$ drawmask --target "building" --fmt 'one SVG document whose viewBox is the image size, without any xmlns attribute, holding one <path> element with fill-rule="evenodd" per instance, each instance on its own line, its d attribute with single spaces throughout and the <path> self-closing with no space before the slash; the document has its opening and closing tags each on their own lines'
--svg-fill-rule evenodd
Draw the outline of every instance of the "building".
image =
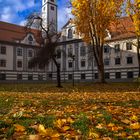
<svg viewBox="0 0 140 140">
<path fill-rule="evenodd" d="M 42 41 L 38 34 L 40 33 L 38 30 L 32 29 L 30 31 L 21 26 L 11 24 L 3 22 L 0 22 L 0 81 L 34 81 L 56 81 L 56 68 L 54 63 L 52 62 L 47 66 L 38 66 L 31 70 L 29 61 L 36 53 L 39 47 L 41 47 Z M 104 55 L 105 75 L 105 79 L 113 81 L 126 81 L 131 80 L 138 77 L 138 70 L 137 51 L 135 46 L 133 46 L 132 42 L 136 42 L 136 38 L 135 34 L 131 32 L 134 28 L 131 21 L 128 17 L 120 18 L 120 23 L 117 29 L 113 26 L 107 32 L 106 44 L 104 47 Z M 57 60 L 60 64 L 61 68 L 61 78 L 62 82 L 72 81 L 73 79 L 78 82 L 79 81 L 98 81 L 98 72 L 95 60 L 93 56 L 92 48 L 85 43 L 80 36 L 76 34 L 76 30 L 74 24 L 70 20 L 62 27 L 62 34 L 59 45 L 56 50 L 57 56 Z M 57 7 L 56 0 L 42 0 L 42 16 L 44 20 L 44 27 L 47 28 L 47 24 L 51 24 L 54 23 L 55 30 L 57 31 Z"/>
<path fill-rule="evenodd" d="M 40 46 L 42 42 L 41 38 L 39 38 L 39 31 L 34 29 L 28 30 L 24 27 L 7 23 L 3 22 L 0 22 L 0 80 L 20 80 L 41 80 L 45 79 L 46 73 L 45 68 L 43 68 L 40 66 L 36 67 L 35 69 L 31 69 L 30 66 L 29 60 L 34 56 L 37 50 Z"/>
<path fill-rule="evenodd" d="M 138 66 L 137 53 L 137 49 L 132 43 L 132 42 L 136 43 L 136 37 L 134 33 L 133 34 L 134 29 L 133 24 L 130 18 L 126 17 L 122 18 L 120 18 L 118 28 L 114 27 L 112 24 L 111 29 L 107 31 L 108 34 L 106 38 L 106 43 L 104 47 L 104 57 L 105 75 L 105 79 L 109 81 L 128 81 L 138 77 Z M 61 52 L 62 53 L 58 55 L 58 60 L 61 65 L 61 77 L 62 81 L 72 81 L 73 79 L 73 74 L 74 76 L 74 80 L 77 81 L 97 81 L 98 79 L 98 72 L 96 62 L 93 56 L 92 47 L 88 46 L 76 33 L 74 24 L 72 23 L 70 19 L 62 29 L 62 34 L 60 46 L 57 48 L 57 52 Z M 54 81 L 56 77 L 55 74 L 56 68 L 55 70 L 52 63 L 49 68 L 49 73 Z M 124 25 L 128 25 L 124 27 Z"/>
</svg>

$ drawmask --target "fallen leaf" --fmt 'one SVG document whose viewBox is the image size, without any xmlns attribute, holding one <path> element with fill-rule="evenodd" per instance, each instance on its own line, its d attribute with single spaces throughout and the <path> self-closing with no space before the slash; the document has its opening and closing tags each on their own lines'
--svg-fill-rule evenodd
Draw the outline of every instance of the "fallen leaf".
<svg viewBox="0 0 140 140">
<path fill-rule="evenodd" d="M 140 129 L 140 125 L 137 121 L 137 123 L 134 123 L 130 125 L 130 128 L 133 129 Z"/>
<path fill-rule="evenodd" d="M 15 130 L 17 132 L 24 132 L 25 131 L 25 127 L 21 125 L 17 124 L 14 124 Z"/>
</svg>

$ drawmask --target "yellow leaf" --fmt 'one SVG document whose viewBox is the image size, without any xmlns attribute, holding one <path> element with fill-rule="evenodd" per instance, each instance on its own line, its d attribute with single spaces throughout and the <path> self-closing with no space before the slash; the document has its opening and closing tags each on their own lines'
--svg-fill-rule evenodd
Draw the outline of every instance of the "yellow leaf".
<svg viewBox="0 0 140 140">
<path fill-rule="evenodd" d="M 59 138 L 60 136 L 60 134 L 56 132 L 54 132 L 51 136 L 51 138 Z"/>
<path fill-rule="evenodd" d="M 96 128 L 100 129 L 104 129 L 103 128 L 102 124 L 98 124 L 96 127 Z"/>
<path fill-rule="evenodd" d="M 99 135 L 97 133 L 91 132 L 89 133 L 89 137 L 95 138 L 99 138 Z"/>
<path fill-rule="evenodd" d="M 70 117 L 68 117 L 67 120 L 68 123 L 74 123 L 74 120 Z"/>
<path fill-rule="evenodd" d="M 39 133 L 44 134 L 46 134 L 46 130 L 43 125 L 40 124 L 38 128 Z"/>
<path fill-rule="evenodd" d="M 29 135 L 29 140 L 40 140 L 40 136 L 38 135 Z"/>
<path fill-rule="evenodd" d="M 130 128 L 133 129 L 140 129 L 140 125 L 137 121 L 137 123 L 134 123 L 130 125 Z"/>
<path fill-rule="evenodd" d="M 134 115 L 129 119 L 136 121 L 138 121 L 138 117 Z"/>
<path fill-rule="evenodd" d="M 129 139 L 130 139 L 134 138 L 131 136 L 126 137 Z"/>
<path fill-rule="evenodd" d="M 64 132 L 70 129 L 70 127 L 68 126 L 64 126 L 62 129 Z"/>
<path fill-rule="evenodd" d="M 126 124 L 129 124 L 131 122 L 127 119 L 125 119 L 123 120 L 120 121 Z"/>
<path fill-rule="evenodd" d="M 25 131 L 25 127 L 21 125 L 17 124 L 14 124 L 15 130 L 17 132 L 24 132 Z"/>
<path fill-rule="evenodd" d="M 137 136 L 139 136 L 140 134 L 139 132 L 136 132 L 132 135 Z"/>
<path fill-rule="evenodd" d="M 109 127 L 113 127 L 115 125 L 113 123 L 109 123 L 108 126 Z"/>
</svg>

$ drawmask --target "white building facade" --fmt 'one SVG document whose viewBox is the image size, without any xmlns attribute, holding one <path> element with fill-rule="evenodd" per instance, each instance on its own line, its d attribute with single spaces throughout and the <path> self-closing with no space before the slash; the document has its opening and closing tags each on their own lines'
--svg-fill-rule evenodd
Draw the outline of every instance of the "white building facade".
<svg viewBox="0 0 140 140">
<path fill-rule="evenodd" d="M 24 27 L 19 26 L 3 22 L 0 22 L 0 81 L 55 81 L 57 76 L 56 75 L 56 67 L 54 63 L 50 62 L 48 66 L 44 66 L 38 65 L 37 67 L 30 69 L 30 59 L 36 55 L 37 50 L 41 47 L 42 41 L 39 37 L 38 31 L 33 29 L 27 32 Z M 63 82 L 72 81 L 73 79 L 78 82 L 85 81 L 98 81 L 98 72 L 97 67 L 92 50 L 92 47 L 85 43 L 80 36 L 76 34 L 76 30 L 74 25 L 70 19 L 62 29 L 62 34 L 60 40 L 59 45 L 56 50 L 57 56 L 57 61 L 59 62 L 61 69 L 61 81 Z M 138 67 L 137 52 L 136 47 L 131 43 L 136 41 L 135 34 L 130 32 L 135 28 L 131 28 L 132 24 L 129 18 L 123 18 L 119 20 L 127 27 L 128 31 L 126 32 L 122 29 L 123 25 L 116 30 L 112 29 L 108 31 L 108 35 L 104 49 L 104 57 L 105 75 L 105 79 L 109 81 L 128 81 L 138 77 Z M 42 0 L 42 16 L 44 20 L 44 28 L 48 25 L 53 23 L 56 31 L 57 31 L 57 4 L 56 0 Z"/>
</svg>

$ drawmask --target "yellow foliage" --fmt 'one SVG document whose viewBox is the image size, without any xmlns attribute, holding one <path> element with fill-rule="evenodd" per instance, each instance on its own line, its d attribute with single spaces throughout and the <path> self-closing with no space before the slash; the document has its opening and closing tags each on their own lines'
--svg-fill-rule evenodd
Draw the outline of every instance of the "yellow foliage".
<svg viewBox="0 0 140 140">
<path fill-rule="evenodd" d="M 135 0 L 133 1 L 127 0 L 127 9 L 126 10 L 128 15 L 132 18 L 135 29 L 136 34 L 139 36 L 140 36 L 140 0 Z"/>
<path fill-rule="evenodd" d="M 106 36 L 106 29 L 108 29 L 110 25 L 111 22 L 116 20 L 116 13 L 117 15 L 120 11 L 120 9 L 123 0 L 97 0 L 99 1 L 93 0 L 72 0 L 72 7 L 73 5 L 72 13 L 75 17 L 74 19 L 78 32 L 81 32 L 79 33 L 84 34 L 84 37 L 85 41 L 90 42 L 92 37 L 95 36 L 102 42 L 100 43 L 104 43 L 104 40 Z"/>
</svg>

